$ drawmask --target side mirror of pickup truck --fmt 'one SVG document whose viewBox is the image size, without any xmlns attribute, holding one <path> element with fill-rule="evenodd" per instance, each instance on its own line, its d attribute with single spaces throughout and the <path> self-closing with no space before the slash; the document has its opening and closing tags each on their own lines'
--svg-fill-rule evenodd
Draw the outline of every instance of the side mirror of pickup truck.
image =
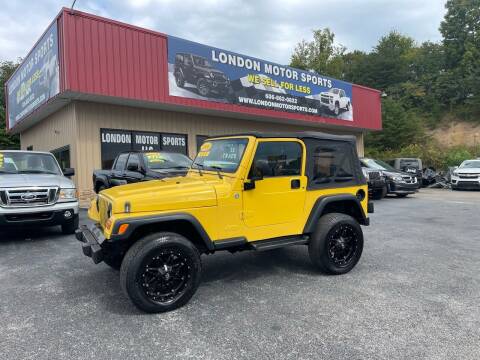
<svg viewBox="0 0 480 360">
<path fill-rule="evenodd" d="M 74 168 L 65 168 L 63 171 L 63 175 L 66 177 L 71 177 L 75 175 L 75 172 Z"/>
<path fill-rule="evenodd" d="M 132 163 L 127 165 L 127 170 L 129 171 L 142 173 L 142 175 L 144 171 L 142 169 L 139 164 Z"/>
</svg>

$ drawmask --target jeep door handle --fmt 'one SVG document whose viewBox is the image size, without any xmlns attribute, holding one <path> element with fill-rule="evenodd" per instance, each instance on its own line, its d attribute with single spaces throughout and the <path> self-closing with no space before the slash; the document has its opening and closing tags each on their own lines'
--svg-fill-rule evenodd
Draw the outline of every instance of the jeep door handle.
<svg viewBox="0 0 480 360">
<path fill-rule="evenodd" d="M 295 179 L 291 180 L 291 189 L 299 189 L 300 187 L 300 179 Z"/>
</svg>

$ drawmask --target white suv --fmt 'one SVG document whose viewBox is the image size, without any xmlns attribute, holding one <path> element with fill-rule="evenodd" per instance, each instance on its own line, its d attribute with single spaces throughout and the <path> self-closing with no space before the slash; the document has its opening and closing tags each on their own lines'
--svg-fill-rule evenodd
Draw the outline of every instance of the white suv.
<svg viewBox="0 0 480 360">
<path fill-rule="evenodd" d="M 14 226 L 61 225 L 64 234 L 73 234 L 78 227 L 78 215 L 79 207 L 76 189 L 73 182 L 66 177 L 74 175 L 74 169 L 66 169 L 62 172 L 58 163 L 54 156 L 49 152 L 15 151 L 5 150 L 0 152 L 0 229 Z"/>
<path fill-rule="evenodd" d="M 466 160 L 457 168 L 453 172 L 451 179 L 452 190 L 461 189 L 480 189 L 480 159 L 475 160 Z"/>
</svg>

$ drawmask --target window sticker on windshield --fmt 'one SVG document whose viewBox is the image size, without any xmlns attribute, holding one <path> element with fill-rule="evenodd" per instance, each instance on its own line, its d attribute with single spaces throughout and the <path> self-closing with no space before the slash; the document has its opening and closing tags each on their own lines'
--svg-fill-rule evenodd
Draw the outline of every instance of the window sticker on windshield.
<svg viewBox="0 0 480 360">
<path fill-rule="evenodd" d="M 197 156 L 200 157 L 208 157 L 210 153 L 209 151 L 200 151 Z"/>
<path fill-rule="evenodd" d="M 164 162 L 167 160 L 159 153 L 147 153 L 145 154 L 147 158 L 150 163 L 155 163 Z"/>
<path fill-rule="evenodd" d="M 0 168 L 3 168 L 4 164 L 4 156 L 1 152 L 0 154 Z"/>
<path fill-rule="evenodd" d="M 212 145 L 212 143 L 210 142 L 206 142 L 201 145 L 200 152 L 207 152 L 211 149 Z"/>
</svg>

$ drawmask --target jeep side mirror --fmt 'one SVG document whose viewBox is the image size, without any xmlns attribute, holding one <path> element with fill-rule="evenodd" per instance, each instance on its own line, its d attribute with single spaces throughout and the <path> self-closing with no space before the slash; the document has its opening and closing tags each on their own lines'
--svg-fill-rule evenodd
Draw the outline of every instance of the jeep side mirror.
<svg viewBox="0 0 480 360">
<path fill-rule="evenodd" d="M 63 175 L 66 177 L 71 177 L 75 175 L 75 172 L 74 168 L 65 168 L 63 171 Z"/>
<path fill-rule="evenodd" d="M 245 191 L 250 190 L 256 189 L 255 188 L 255 181 L 252 179 L 249 181 L 244 182 L 244 189 Z"/>
</svg>

